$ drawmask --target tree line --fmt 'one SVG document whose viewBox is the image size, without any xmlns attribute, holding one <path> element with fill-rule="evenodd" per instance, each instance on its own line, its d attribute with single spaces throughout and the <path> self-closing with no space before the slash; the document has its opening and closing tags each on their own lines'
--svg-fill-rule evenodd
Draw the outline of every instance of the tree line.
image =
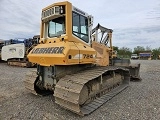
<svg viewBox="0 0 160 120">
<path fill-rule="evenodd" d="M 131 56 L 131 54 L 135 54 L 139 55 L 139 53 L 148 53 L 146 52 L 151 53 L 152 53 L 152 59 L 157 59 L 160 54 L 160 47 L 158 48 L 152 49 L 151 47 L 147 46 L 146 48 L 142 46 L 138 46 L 134 48 L 133 52 L 131 51 L 133 50 L 127 47 L 124 47 L 120 48 L 116 46 L 113 46 L 113 48 L 116 52 L 117 50 L 117 57 L 124 58 L 130 58 Z"/>
</svg>

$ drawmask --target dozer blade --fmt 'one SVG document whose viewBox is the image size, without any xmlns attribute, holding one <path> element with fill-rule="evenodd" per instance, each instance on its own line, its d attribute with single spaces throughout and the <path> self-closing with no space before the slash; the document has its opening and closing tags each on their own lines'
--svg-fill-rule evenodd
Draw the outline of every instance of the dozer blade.
<svg viewBox="0 0 160 120">
<path fill-rule="evenodd" d="M 113 60 L 113 65 L 115 66 L 119 66 L 124 67 L 128 69 L 129 69 L 130 73 L 130 77 L 132 81 L 141 80 L 140 75 L 140 64 L 130 64 L 130 60 L 128 59 L 115 59 L 117 60 Z"/>
<path fill-rule="evenodd" d="M 59 80 L 55 87 L 54 95 L 55 97 L 55 102 L 61 106 L 83 116 L 89 114 L 95 110 L 108 101 L 127 87 L 129 84 L 130 79 L 129 70 L 124 68 L 111 66 L 109 67 L 94 67 L 94 69 L 85 70 L 81 72 L 75 74 L 69 75 L 67 75 Z M 109 78 L 109 79 L 104 75 L 111 72 L 116 73 L 118 72 L 123 74 L 116 76 L 118 77 Z M 102 89 L 94 90 L 97 88 L 101 88 Z M 96 94 L 89 95 L 91 94 L 91 92 Z M 104 79 L 107 78 L 107 80 Z M 102 78 L 101 80 L 99 79 Z"/>
<path fill-rule="evenodd" d="M 129 69 L 130 73 L 131 80 L 142 80 L 140 77 L 140 73 L 139 75 L 140 69 L 140 64 L 130 64 L 127 68 Z"/>
</svg>

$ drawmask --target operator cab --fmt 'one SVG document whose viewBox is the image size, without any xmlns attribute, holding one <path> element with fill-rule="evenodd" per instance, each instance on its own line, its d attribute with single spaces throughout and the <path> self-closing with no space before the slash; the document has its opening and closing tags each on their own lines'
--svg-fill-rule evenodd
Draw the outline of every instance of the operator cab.
<svg viewBox="0 0 160 120">
<path fill-rule="evenodd" d="M 51 41 L 48 43 L 52 43 L 54 40 L 54 43 L 60 41 L 55 38 L 62 38 L 69 37 L 65 40 L 71 41 L 78 42 L 80 41 L 86 44 L 90 44 L 91 34 L 93 19 L 93 17 L 88 15 L 88 14 L 81 10 L 73 6 L 72 5 L 71 3 L 67 2 L 61 2 L 57 4 L 52 4 L 52 5 L 47 7 L 42 10 L 42 18 L 41 29 L 41 36 L 42 40 L 47 40 Z M 42 42 L 43 44 L 43 41 Z"/>
</svg>

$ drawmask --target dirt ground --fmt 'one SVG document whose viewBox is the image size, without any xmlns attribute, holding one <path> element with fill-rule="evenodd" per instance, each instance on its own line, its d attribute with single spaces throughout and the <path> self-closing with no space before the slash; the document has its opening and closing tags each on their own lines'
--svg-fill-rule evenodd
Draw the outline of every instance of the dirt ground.
<svg viewBox="0 0 160 120">
<path fill-rule="evenodd" d="M 36 68 L 24 68 L 9 66 L 5 63 L 0 63 L 0 120 L 58 120 L 78 120 L 82 119 L 87 120 L 141 120 L 160 120 L 160 61 L 156 60 L 132 60 L 132 63 L 141 63 L 140 73 L 142 80 L 141 82 L 130 82 L 130 86 L 122 92 L 106 103 L 98 109 L 89 115 L 82 117 L 65 109 L 62 108 L 54 102 L 54 99 L 52 95 L 43 97 L 34 95 L 28 92 L 24 87 L 23 81 L 25 78 L 25 74 L 29 71 Z"/>
</svg>

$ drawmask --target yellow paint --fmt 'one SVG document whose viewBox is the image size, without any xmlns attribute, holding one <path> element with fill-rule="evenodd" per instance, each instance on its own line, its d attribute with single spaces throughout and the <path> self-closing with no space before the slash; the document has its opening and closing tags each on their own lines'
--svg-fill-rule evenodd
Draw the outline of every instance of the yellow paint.
<svg viewBox="0 0 160 120">
<path fill-rule="evenodd" d="M 103 66 L 108 66 L 109 64 L 109 58 L 111 57 L 110 53 L 111 55 L 112 49 L 107 47 L 103 44 L 101 44 L 97 42 L 93 41 L 92 43 L 92 47 L 97 51 L 96 62 L 98 65 Z"/>
<path fill-rule="evenodd" d="M 55 3 L 43 9 L 42 8 L 42 12 L 49 9 L 54 7 L 55 6 L 65 6 L 65 14 L 62 14 L 62 16 L 65 16 L 65 23 L 66 33 L 62 36 L 50 38 L 49 37 L 45 37 L 46 31 L 45 33 L 46 28 L 45 28 L 50 20 L 57 17 L 56 15 L 53 15 L 42 20 L 41 21 L 40 41 L 40 45 L 39 43 L 28 55 L 29 61 L 33 63 L 36 63 L 43 66 L 59 65 L 63 65 L 82 64 L 86 64 L 91 63 L 95 64 L 96 61 L 98 65 L 105 66 L 109 65 L 109 59 L 110 53 L 112 50 L 112 48 L 107 48 L 106 46 L 99 43 L 93 42 L 92 47 L 88 44 L 84 42 L 84 41 L 77 37 L 72 34 L 72 7 L 73 7 L 71 3 L 67 1 L 64 2 L 61 2 Z M 59 54 L 55 54 L 45 53 L 41 54 L 32 52 L 37 48 L 49 48 L 51 47 L 64 47 L 64 49 L 63 53 Z M 103 54 L 99 53 L 95 47 L 99 47 L 102 48 L 103 52 Z M 110 40 L 110 44 L 112 45 L 111 42 Z M 110 36 L 111 38 L 111 33 Z M 97 55 L 97 59 L 96 57 Z"/>
</svg>

